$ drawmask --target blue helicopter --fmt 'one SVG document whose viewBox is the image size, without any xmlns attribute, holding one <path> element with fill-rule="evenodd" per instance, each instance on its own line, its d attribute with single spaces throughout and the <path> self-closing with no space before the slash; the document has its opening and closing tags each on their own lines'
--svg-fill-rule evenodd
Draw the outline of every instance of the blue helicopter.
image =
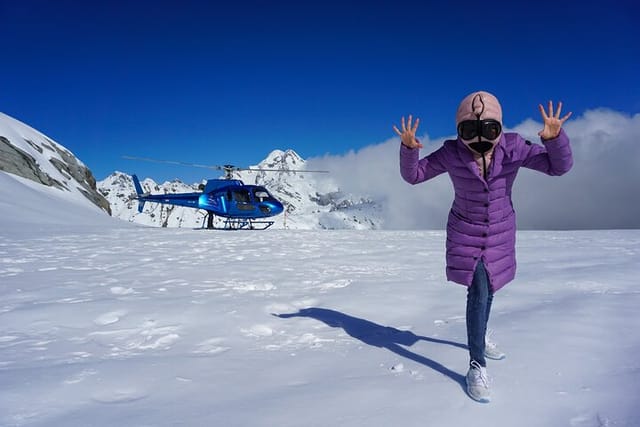
<svg viewBox="0 0 640 427">
<path fill-rule="evenodd" d="M 234 230 L 244 229 L 263 230 L 273 225 L 275 221 L 267 219 L 283 212 L 284 208 L 283 204 L 269 193 L 265 186 L 253 185 L 247 185 L 241 180 L 233 178 L 233 172 L 246 170 L 253 171 L 262 171 L 283 172 L 279 169 L 269 169 L 239 168 L 232 165 L 210 166 L 189 163 L 125 156 L 125 159 L 157 162 L 199 167 L 224 171 L 224 178 L 207 180 L 205 185 L 201 187 L 201 192 L 169 194 L 152 194 L 144 192 L 137 176 L 132 174 L 136 194 L 133 198 L 139 200 L 138 211 L 142 212 L 146 202 L 174 205 L 206 210 L 207 229 Z M 214 216 L 225 218 L 222 228 L 214 226 Z M 309 172 L 326 173 L 327 171 L 305 171 L 294 172 Z"/>
</svg>

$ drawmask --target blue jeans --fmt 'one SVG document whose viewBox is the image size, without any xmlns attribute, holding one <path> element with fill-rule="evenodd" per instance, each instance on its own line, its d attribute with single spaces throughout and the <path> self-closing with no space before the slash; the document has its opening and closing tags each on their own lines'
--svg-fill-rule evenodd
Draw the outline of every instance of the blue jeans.
<svg viewBox="0 0 640 427">
<path fill-rule="evenodd" d="M 471 361 L 475 361 L 482 366 L 486 366 L 486 361 L 484 356 L 485 346 L 485 338 L 489 316 L 493 298 L 493 291 L 484 265 L 481 260 L 477 265 L 471 286 L 468 288 L 466 314 L 468 345 Z"/>
</svg>

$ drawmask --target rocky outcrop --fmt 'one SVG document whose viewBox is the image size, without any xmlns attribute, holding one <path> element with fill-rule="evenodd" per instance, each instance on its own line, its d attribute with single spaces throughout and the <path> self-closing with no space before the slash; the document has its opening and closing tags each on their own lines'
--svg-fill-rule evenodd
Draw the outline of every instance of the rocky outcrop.
<svg viewBox="0 0 640 427">
<path fill-rule="evenodd" d="M 57 188 L 61 190 L 80 193 L 92 203 L 111 215 L 110 203 L 97 191 L 96 180 L 89 168 L 84 165 L 75 155 L 63 147 L 27 125 L 4 114 L 0 113 L 0 170 L 28 179 L 43 185 Z"/>
<path fill-rule="evenodd" d="M 32 156 L 16 147 L 4 136 L 0 136 L 0 170 L 17 175 L 48 186 L 54 186 L 60 188 L 65 188 L 63 184 L 58 181 L 53 179 L 47 174 L 41 170 L 36 159 Z M 38 147 L 40 152 L 41 147 Z"/>
</svg>

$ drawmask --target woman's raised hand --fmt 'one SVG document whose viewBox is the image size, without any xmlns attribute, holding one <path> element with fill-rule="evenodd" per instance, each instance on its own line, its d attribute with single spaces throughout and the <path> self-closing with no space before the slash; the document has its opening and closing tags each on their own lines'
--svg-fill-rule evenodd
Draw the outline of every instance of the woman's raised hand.
<svg viewBox="0 0 640 427">
<path fill-rule="evenodd" d="M 420 120 L 418 117 L 412 125 L 412 115 L 409 115 L 407 122 L 405 124 L 405 119 L 406 118 L 402 117 L 401 122 L 401 131 L 394 124 L 393 128 L 396 133 L 400 136 L 402 144 L 412 149 L 417 148 L 423 148 L 423 144 L 418 141 L 415 136 Z"/>
<path fill-rule="evenodd" d="M 562 102 L 559 102 L 557 110 L 554 115 L 553 105 L 552 101 L 549 101 L 548 106 L 548 115 L 545 111 L 544 107 L 539 103 L 539 109 L 543 118 L 544 126 L 543 130 L 538 133 L 541 138 L 545 140 L 556 138 L 559 134 L 561 128 L 564 123 L 572 114 L 572 112 L 567 113 L 564 117 L 560 118 L 562 107 Z"/>
</svg>

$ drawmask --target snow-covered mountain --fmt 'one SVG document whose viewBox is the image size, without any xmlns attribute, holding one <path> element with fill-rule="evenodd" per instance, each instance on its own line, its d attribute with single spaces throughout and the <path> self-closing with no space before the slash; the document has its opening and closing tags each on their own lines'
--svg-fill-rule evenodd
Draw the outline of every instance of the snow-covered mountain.
<svg viewBox="0 0 640 427">
<path fill-rule="evenodd" d="M 381 208 L 379 203 L 365 196 L 342 193 L 337 184 L 332 181 L 330 174 L 300 173 L 294 172 L 306 169 L 306 162 L 293 150 L 274 150 L 259 164 L 250 169 L 274 169 L 278 172 L 245 170 L 233 172 L 233 179 L 242 179 L 244 183 L 264 186 L 285 205 L 285 213 L 274 218 L 274 228 L 309 229 L 378 229 L 381 225 Z M 202 227 L 206 212 L 184 207 L 147 203 L 142 214 L 137 212 L 137 201 L 130 199 L 135 192 L 131 176 L 121 172 L 115 172 L 97 184 L 98 190 L 110 202 L 113 216 L 131 222 L 163 227 Z M 148 178 L 141 182 L 144 190 L 156 194 L 180 193 L 198 191 L 199 183 L 189 185 L 177 180 L 159 184 Z"/>
<path fill-rule="evenodd" d="M 0 113 L 0 170 L 64 192 L 78 203 L 95 206 L 117 218 L 130 222 L 161 227 L 202 227 L 206 212 L 189 208 L 148 203 L 142 213 L 138 213 L 136 201 L 130 198 L 135 192 L 131 177 L 123 172 L 115 172 L 98 183 L 89 168 L 70 151 L 44 134 L 5 114 Z M 285 213 L 274 218 L 274 228 L 309 229 L 376 229 L 382 226 L 380 203 L 364 195 L 356 195 L 343 193 L 330 175 L 304 174 L 295 172 L 306 169 L 305 160 L 292 150 L 274 150 L 261 162 L 251 169 L 275 169 L 279 171 L 235 171 L 232 178 L 243 180 L 247 184 L 263 185 L 285 205 Z M 199 183 L 189 185 L 177 180 L 160 184 L 148 178 L 141 182 L 145 190 L 154 194 L 191 192 L 198 191 Z M 219 226 L 224 219 L 216 218 Z"/>
<path fill-rule="evenodd" d="M 0 113 L 0 170 L 28 179 L 37 183 L 71 193 L 81 203 L 88 201 L 106 212 L 111 213 L 109 202 L 96 190 L 96 181 L 91 171 L 72 152 L 45 135 L 25 124 L 5 114 Z"/>
</svg>

